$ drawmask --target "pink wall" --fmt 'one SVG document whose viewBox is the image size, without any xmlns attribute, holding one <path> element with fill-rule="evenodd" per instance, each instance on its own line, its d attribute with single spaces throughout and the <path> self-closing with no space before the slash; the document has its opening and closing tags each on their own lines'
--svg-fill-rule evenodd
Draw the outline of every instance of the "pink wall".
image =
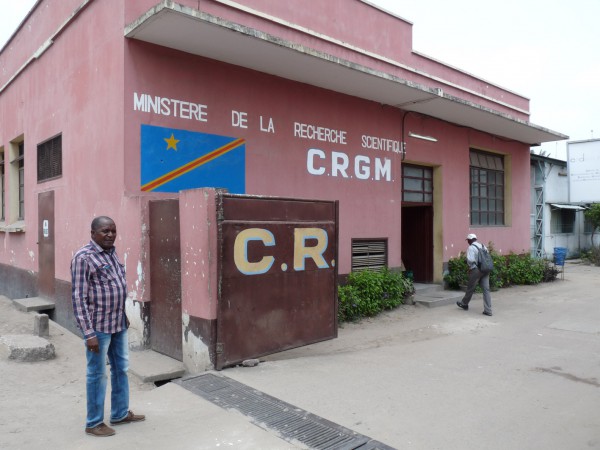
<svg viewBox="0 0 600 450">
<path fill-rule="evenodd" d="M 147 200 L 173 196 L 177 194 L 140 194 L 140 124 L 146 124 L 246 138 L 246 193 L 340 200 L 340 274 L 350 271 L 350 238 L 389 237 L 389 265 L 400 266 L 400 167 L 399 154 L 362 147 L 362 135 L 401 141 L 402 111 L 355 98 L 124 38 L 122 28 L 155 4 L 156 0 L 107 0 L 91 2 L 54 40 L 54 44 L 0 95 L 0 145 L 6 150 L 13 139 L 25 135 L 26 171 L 26 233 L 0 233 L 0 263 L 37 272 L 37 197 L 40 192 L 55 190 L 56 248 L 56 278 L 69 281 L 69 262 L 74 251 L 89 240 L 89 223 L 95 215 L 111 215 L 116 221 L 119 232 L 118 249 L 126 264 L 132 297 L 148 301 L 147 232 Z M 528 192 L 528 147 L 437 121 L 410 116 L 406 121 L 412 131 L 438 136 L 437 144 L 409 141 L 408 161 L 442 167 L 444 261 L 464 248 L 464 235 L 469 231 L 468 146 L 512 155 L 513 193 L 513 226 L 472 230 L 504 251 L 528 249 L 529 214 L 527 201 L 520 201 Z M 279 2 L 244 0 L 245 5 L 376 53 L 428 71 L 523 109 L 528 103 L 523 97 L 501 90 L 446 66 L 411 53 L 411 25 L 356 0 L 319 2 L 325 14 L 309 14 L 309 0 Z M 206 11 L 367 66 L 435 87 L 437 83 L 388 63 L 263 18 L 210 1 L 182 0 L 183 4 Z M 0 56 L 0 85 L 38 49 L 84 1 L 80 0 L 43 0 Z M 210 117 L 206 123 L 133 110 L 133 92 L 191 101 L 208 105 Z M 63 140 L 63 177 L 37 184 L 36 169 L 36 145 L 60 133 Z M 345 143 L 324 142 L 294 136 L 294 122 L 346 131 Z M 372 171 L 377 159 L 384 164 L 389 160 L 389 180 L 361 180 L 354 171 L 355 157 L 367 157 Z M 331 176 L 332 151 L 349 158 L 348 176 Z M 517 116 L 512 109 L 464 92 L 460 96 Z M 232 111 L 247 113 L 247 128 L 232 126 Z M 307 157 L 311 148 L 322 151 L 325 159 Z M 309 174 L 309 162 L 316 171 L 324 170 L 324 175 Z M 367 13 L 372 20 L 355 21 Z M 381 29 L 388 30 L 387 39 L 381 39 Z M 352 33 L 360 24 L 362 33 Z M 272 119 L 273 132 L 267 129 Z"/>
<path fill-rule="evenodd" d="M 139 160 L 135 161 L 140 148 L 139 131 L 141 123 L 246 139 L 246 193 L 315 199 L 340 199 L 339 273 L 350 272 L 351 238 L 389 237 L 389 266 L 400 266 L 400 159 L 398 154 L 363 147 L 363 136 L 373 136 L 401 142 L 401 111 L 370 102 L 293 82 L 245 69 L 139 42 L 128 42 L 128 56 L 131 63 L 126 85 L 126 146 L 133 174 L 127 187 L 133 191 L 138 187 Z M 523 165 L 513 171 L 513 188 L 517 193 L 522 187 L 528 193 L 528 149 L 525 145 L 500 139 L 433 119 L 410 114 L 406 121 L 406 131 L 437 136 L 437 144 L 408 138 L 408 162 L 442 167 L 444 261 L 464 250 L 464 237 L 469 231 L 469 146 L 513 156 L 513 167 Z M 133 110 L 133 92 L 200 103 L 207 106 L 207 121 L 203 122 Z M 498 249 L 520 251 L 527 248 L 529 223 L 528 202 L 513 205 L 513 227 L 498 227 L 479 230 L 485 242 L 492 240 Z M 313 140 L 295 136 L 294 127 L 296 122 L 346 131 L 345 143 Z M 390 164 L 389 180 L 359 179 L 353 167 L 356 156 L 367 157 L 373 173 L 376 159 Z M 332 152 L 346 154 L 350 163 L 345 175 L 332 176 Z M 232 110 L 246 114 L 247 122 L 243 128 L 232 124 Z M 317 149 L 325 158 L 309 158 L 309 149 Z M 309 173 L 308 164 L 325 173 L 317 175 Z M 273 130 L 267 130 L 272 119 Z M 174 76 L 179 83 L 171 83 Z"/>
<path fill-rule="evenodd" d="M 196 189 L 184 191 L 180 195 L 180 220 L 181 264 L 181 284 L 182 310 L 184 314 L 211 320 L 217 318 L 218 283 L 217 272 L 217 220 L 216 189 Z"/>
<path fill-rule="evenodd" d="M 94 3 L 82 11 L 54 41 L 53 45 L 0 95 L 0 144 L 7 152 L 10 141 L 23 134 L 25 139 L 25 233 L 0 233 L 0 262 L 34 272 L 38 271 L 37 224 L 38 193 L 51 190 L 55 191 L 55 253 L 56 279 L 70 280 L 69 264 L 72 254 L 90 239 L 90 222 L 95 215 L 110 215 L 116 220 L 119 234 L 117 246 L 122 259 L 127 263 L 128 277 L 133 291 L 140 283 L 136 273 L 140 252 L 140 204 L 138 199 L 123 197 L 123 181 L 126 172 L 123 163 L 123 23 L 114 19 L 122 14 L 121 1 L 108 0 Z M 1 61 L 14 69 L 14 63 L 26 59 L 81 5 L 81 1 L 46 1 L 40 3 L 18 35 L 0 56 Z M 36 170 L 37 144 L 62 133 L 63 175 L 59 178 L 38 184 Z"/>
</svg>

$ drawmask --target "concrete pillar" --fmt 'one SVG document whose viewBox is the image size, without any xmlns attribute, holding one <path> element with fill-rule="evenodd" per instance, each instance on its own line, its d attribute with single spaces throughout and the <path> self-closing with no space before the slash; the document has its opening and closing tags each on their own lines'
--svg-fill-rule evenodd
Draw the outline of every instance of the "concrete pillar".
<svg viewBox="0 0 600 450">
<path fill-rule="evenodd" d="M 49 316 L 46 314 L 36 314 L 34 321 L 34 335 L 41 337 L 49 337 Z"/>
</svg>

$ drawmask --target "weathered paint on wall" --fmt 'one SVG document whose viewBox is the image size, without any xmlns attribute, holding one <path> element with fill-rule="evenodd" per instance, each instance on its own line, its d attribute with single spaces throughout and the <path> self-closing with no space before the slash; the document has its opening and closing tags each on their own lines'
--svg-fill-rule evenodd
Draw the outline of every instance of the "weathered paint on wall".
<svg viewBox="0 0 600 450">
<path fill-rule="evenodd" d="M 253 194 L 340 200 L 339 272 L 350 272 L 351 238 L 387 237 L 389 266 L 401 266 L 401 159 L 398 150 L 401 140 L 407 141 L 407 162 L 435 168 L 436 274 L 439 282 L 442 263 L 465 249 L 464 236 L 473 231 L 500 250 L 518 252 L 528 248 L 528 146 L 416 114 L 406 116 L 406 131 L 435 136 L 439 142 L 424 142 L 402 135 L 403 110 L 169 49 L 124 38 L 123 28 L 158 2 L 154 0 L 118 1 L 42 0 L 0 56 L 0 83 L 2 87 L 51 36 L 53 43 L 0 93 L 0 145 L 7 155 L 18 140 L 25 139 L 25 233 L 0 232 L 0 263 L 33 275 L 38 272 L 37 225 L 37 200 L 39 192 L 55 191 L 56 280 L 70 281 L 69 265 L 72 254 L 89 240 L 90 221 L 99 214 L 114 217 L 118 231 L 116 246 L 126 266 L 129 288 L 128 311 L 141 318 L 133 323 L 141 335 L 147 326 L 141 303 L 150 301 L 148 259 L 148 200 L 178 197 L 176 192 L 143 191 L 143 127 L 159 127 L 171 132 L 165 139 L 181 140 L 177 133 L 225 136 L 244 140 L 245 193 Z M 316 15 L 311 0 L 288 2 L 243 0 L 249 11 L 212 0 L 199 2 L 203 11 L 337 57 L 428 86 L 443 86 L 444 92 L 527 121 L 528 99 L 412 51 L 412 24 L 357 0 L 318 2 L 323 11 Z M 469 147 L 499 153 L 507 160 L 507 226 L 469 228 Z M 36 145 L 61 133 L 63 139 L 63 176 L 38 184 L 36 176 Z M 209 286 L 203 287 L 208 296 L 203 302 L 184 305 L 185 315 L 213 321 L 217 314 Z M 203 245 L 190 250 L 189 261 L 206 262 Z M 161 98 L 161 110 L 148 105 L 136 108 L 136 95 L 149 101 Z M 172 101 L 167 114 L 162 99 L 182 101 L 176 113 Z M 198 9 L 197 0 L 180 0 L 183 5 Z M 165 154 L 176 152 L 165 140 Z M 58 34 L 59 27 L 71 16 L 68 26 Z M 344 20 L 329 20 L 343 14 Z M 13 188 L 7 183 L 7 197 Z"/>
</svg>

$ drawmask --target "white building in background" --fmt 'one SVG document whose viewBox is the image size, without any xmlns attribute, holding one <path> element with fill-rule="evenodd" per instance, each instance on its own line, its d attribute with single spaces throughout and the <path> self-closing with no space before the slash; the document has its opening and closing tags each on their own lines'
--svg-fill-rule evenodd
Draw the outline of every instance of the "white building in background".
<svg viewBox="0 0 600 450">
<path fill-rule="evenodd" d="M 569 184 L 571 178 L 569 172 L 568 162 L 543 156 L 531 154 L 531 254 L 536 257 L 552 258 L 554 248 L 559 247 L 567 248 L 567 257 L 577 257 L 582 250 L 586 250 L 591 247 L 592 227 L 590 222 L 585 218 L 584 213 L 587 206 L 595 201 L 571 201 Z M 594 239 L 596 246 L 600 240 L 600 233 L 597 232 Z M 600 202 L 600 191 L 595 194 L 596 202 Z"/>
</svg>

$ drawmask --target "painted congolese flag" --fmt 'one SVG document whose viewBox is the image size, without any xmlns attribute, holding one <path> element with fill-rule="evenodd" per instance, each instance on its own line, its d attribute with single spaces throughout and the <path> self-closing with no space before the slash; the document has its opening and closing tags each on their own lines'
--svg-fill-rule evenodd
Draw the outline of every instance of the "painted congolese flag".
<svg viewBox="0 0 600 450">
<path fill-rule="evenodd" d="M 141 191 L 178 192 L 185 189 L 208 187 L 226 188 L 230 193 L 245 193 L 245 140 L 230 137 L 148 125 L 141 125 Z"/>
</svg>

